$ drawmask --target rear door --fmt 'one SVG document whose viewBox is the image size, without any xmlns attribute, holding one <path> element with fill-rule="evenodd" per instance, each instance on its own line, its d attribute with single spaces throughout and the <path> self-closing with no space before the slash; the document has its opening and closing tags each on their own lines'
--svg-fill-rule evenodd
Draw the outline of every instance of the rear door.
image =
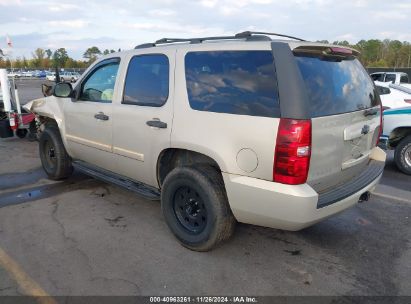
<svg viewBox="0 0 411 304">
<path fill-rule="evenodd" d="M 320 193 L 348 181 L 363 171 L 369 163 L 371 151 L 376 145 L 379 134 L 380 116 L 380 101 L 372 81 L 357 58 L 350 55 L 327 56 L 312 54 L 302 54 L 295 51 L 295 59 L 304 82 L 309 104 L 309 109 L 312 120 L 312 151 L 308 182 L 314 189 Z"/>
<path fill-rule="evenodd" d="M 157 159 L 162 150 L 170 147 L 170 136 L 172 127 L 173 111 L 174 78 L 175 50 L 170 49 L 160 52 L 153 48 L 153 53 L 140 54 L 139 52 L 129 54 L 125 61 L 129 63 L 126 72 L 122 77 L 124 81 L 122 85 L 123 91 L 119 101 L 114 105 L 113 114 L 113 152 L 117 173 L 153 186 L 158 186 L 156 177 Z"/>
</svg>

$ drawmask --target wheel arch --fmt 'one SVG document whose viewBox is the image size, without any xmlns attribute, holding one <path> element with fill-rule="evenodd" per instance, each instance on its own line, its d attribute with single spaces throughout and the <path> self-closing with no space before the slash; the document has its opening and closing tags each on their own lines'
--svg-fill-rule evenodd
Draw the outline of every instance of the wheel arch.
<svg viewBox="0 0 411 304">
<path fill-rule="evenodd" d="M 389 137 L 390 145 L 391 147 L 395 148 L 399 143 L 402 139 L 410 135 L 411 135 L 411 126 L 402 126 L 396 128 L 391 132 Z"/>
<path fill-rule="evenodd" d="M 215 168 L 219 172 L 221 172 L 221 167 L 217 161 L 213 158 L 207 155 L 200 152 L 195 151 L 181 148 L 167 148 L 162 151 L 159 156 L 157 161 L 157 165 L 156 169 L 158 185 L 161 187 L 168 173 L 172 171 L 175 168 L 179 166 L 202 165 L 206 165 Z"/>
</svg>

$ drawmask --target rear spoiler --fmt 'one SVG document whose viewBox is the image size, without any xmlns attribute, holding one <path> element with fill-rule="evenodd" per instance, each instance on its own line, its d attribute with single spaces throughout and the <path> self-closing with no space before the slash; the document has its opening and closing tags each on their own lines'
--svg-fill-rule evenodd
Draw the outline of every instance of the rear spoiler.
<svg viewBox="0 0 411 304">
<path fill-rule="evenodd" d="M 354 49 L 346 47 L 337 46 L 329 45 L 330 46 L 324 45 L 319 46 L 315 45 L 303 45 L 297 47 L 293 49 L 293 53 L 302 55 L 321 56 L 327 56 L 347 58 L 348 57 L 358 57 L 360 54 L 360 52 Z"/>
</svg>

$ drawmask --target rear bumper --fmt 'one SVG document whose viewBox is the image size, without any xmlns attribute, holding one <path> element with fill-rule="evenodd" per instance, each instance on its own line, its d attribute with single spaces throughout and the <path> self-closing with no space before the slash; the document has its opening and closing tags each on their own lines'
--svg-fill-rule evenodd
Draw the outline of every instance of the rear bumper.
<svg viewBox="0 0 411 304">
<path fill-rule="evenodd" d="M 349 181 L 338 187 L 336 187 L 329 191 L 320 194 L 318 199 L 317 208 L 323 208 L 327 206 L 335 203 L 344 199 L 360 191 L 366 187 L 371 183 L 382 175 L 385 166 L 385 162 L 379 161 L 371 160 L 369 164 L 366 169 L 359 175 Z"/>
<path fill-rule="evenodd" d="M 316 191 L 307 184 L 297 185 L 285 185 L 259 179 L 223 173 L 224 180 L 230 205 L 234 215 L 239 222 L 280 229 L 295 231 L 309 226 L 346 209 L 352 206 L 358 202 L 362 194 L 368 191 L 373 191 L 382 176 L 383 162 L 379 162 L 382 167 L 379 172 L 375 169 L 373 177 L 366 181 L 362 180 L 361 188 L 355 187 L 361 180 L 347 186 L 345 192 L 340 189 L 333 189 L 342 196 L 337 197 L 338 193 L 328 196 L 332 198 L 332 203 L 322 206 L 318 205 L 324 194 L 319 195 Z"/>
</svg>

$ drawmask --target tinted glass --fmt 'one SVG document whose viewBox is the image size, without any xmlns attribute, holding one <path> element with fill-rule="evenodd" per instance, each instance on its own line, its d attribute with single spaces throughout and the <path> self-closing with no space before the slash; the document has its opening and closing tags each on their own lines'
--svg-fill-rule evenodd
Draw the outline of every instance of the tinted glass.
<svg viewBox="0 0 411 304">
<path fill-rule="evenodd" d="M 325 59 L 314 57 L 297 56 L 296 60 L 305 84 L 310 103 L 312 117 L 326 116 L 336 114 L 356 111 L 368 108 L 373 107 L 379 104 L 379 100 L 372 81 L 361 64 L 357 59 L 349 59 L 343 60 Z"/>
<path fill-rule="evenodd" d="M 93 101 L 98 102 L 111 103 L 112 101 L 117 74 L 120 62 L 116 61 L 101 65 L 95 69 L 82 85 L 82 89 L 80 95 L 80 100 Z"/>
<path fill-rule="evenodd" d="M 385 80 L 385 82 L 395 82 L 396 76 L 397 75 L 391 74 L 387 74 Z"/>
<path fill-rule="evenodd" d="M 384 81 L 384 74 L 375 74 L 371 75 L 371 78 L 375 81 L 382 81 L 380 82 Z"/>
<path fill-rule="evenodd" d="M 401 76 L 400 81 L 400 83 L 409 83 L 409 81 L 408 76 L 407 76 L 403 75 L 405 76 Z"/>
<path fill-rule="evenodd" d="M 389 88 L 384 87 L 380 86 L 376 86 L 377 91 L 379 95 L 383 95 L 390 94 L 391 92 Z"/>
<path fill-rule="evenodd" d="M 160 106 L 164 105 L 168 97 L 169 89 L 169 62 L 167 56 L 163 55 L 144 55 L 133 57 L 130 62 L 127 73 L 124 92 L 123 103 L 147 106 Z"/>
<path fill-rule="evenodd" d="M 187 53 L 185 60 L 186 78 L 188 95 L 190 106 L 195 110 L 246 115 L 272 117 L 280 117 L 280 111 L 278 97 L 278 90 L 273 57 L 271 51 L 217 51 L 213 52 L 195 52 Z"/>
</svg>

